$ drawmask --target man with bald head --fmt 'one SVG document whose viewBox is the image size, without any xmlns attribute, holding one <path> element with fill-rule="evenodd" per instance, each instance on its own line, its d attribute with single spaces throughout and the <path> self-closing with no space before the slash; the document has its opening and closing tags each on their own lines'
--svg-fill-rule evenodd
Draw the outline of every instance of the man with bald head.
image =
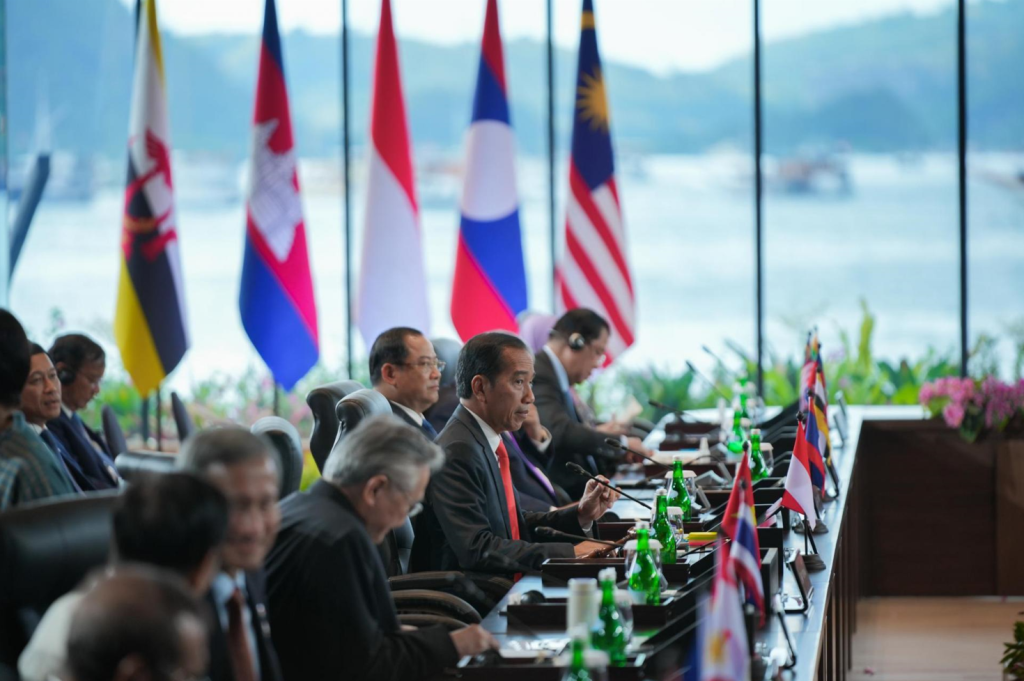
<svg viewBox="0 0 1024 681">
<path fill-rule="evenodd" d="M 176 575 L 137 565 L 121 567 L 98 579 L 79 604 L 72 619 L 68 639 L 67 678 L 71 681 L 151 681 L 155 679 L 202 679 L 207 667 L 206 636 L 206 616 L 201 603 Z"/>
</svg>

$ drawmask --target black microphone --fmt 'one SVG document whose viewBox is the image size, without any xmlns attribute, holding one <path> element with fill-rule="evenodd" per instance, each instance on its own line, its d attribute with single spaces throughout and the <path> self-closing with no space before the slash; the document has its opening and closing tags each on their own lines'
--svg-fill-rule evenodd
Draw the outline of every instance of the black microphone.
<svg viewBox="0 0 1024 681">
<path fill-rule="evenodd" d="M 702 373 L 693 365 L 691 361 L 687 360 L 686 364 L 688 368 L 692 373 L 700 378 L 712 388 L 717 394 L 728 402 L 730 401 L 730 397 L 725 394 L 718 386 L 718 385 Z"/>
<path fill-rule="evenodd" d="M 584 541 L 618 547 L 619 543 L 615 542 L 588 537 L 580 535 L 574 535 L 546 526 L 540 526 L 532 529 L 532 532 L 537 536 L 555 539 L 565 539 L 577 542 Z"/>
<path fill-rule="evenodd" d="M 653 508 L 646 503 L 626 493 L 620 489 L 604 481 L 593 475 L 577 464 L 573 462 L 566 462 L 565 467 L 578 474 L 589 478 L 604 486 L 617 492 L 622 496 L 633 501 L 650 510 Z"/>
<path fill-rule="evenodd" d="M 686 416 L 691 418 L 689 419 L 696 421 L 695 417 L 682 410 L 652 399 L 648 399 L 648 404 L 653 407 L 672 413 L 677 416 L 680 420 L 684 420 Z"/>
<path fill-rule="evenodd" d="M 497 602 L 480 589 L 473 581 L 460 572 L 451 571 L 444 574 L 444 581 L 448 582 L 453 588 L 463 592 L 467 596 L 485 605 L 488 612 L 496 606 Z"/>
<path fill-rule="evenodd" d="M 604 440 L 606 444 L 614 448 L 631 453 L 656 465 L 664 465 L 652 458 L 623 444 L 618 439 L 609 437 Z"/>
</svg>

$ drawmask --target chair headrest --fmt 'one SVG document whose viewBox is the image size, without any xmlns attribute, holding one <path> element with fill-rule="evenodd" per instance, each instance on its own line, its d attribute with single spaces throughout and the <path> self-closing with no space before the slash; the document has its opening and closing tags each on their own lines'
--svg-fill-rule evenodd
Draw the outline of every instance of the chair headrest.
<svg viewBox="0 0 1024 681">
<path fill-rule="evenodd" d="M 310 437 L 310 449 L 314 459 L 321 470 L 332 447 L 338 432 L 338 421 L 336 413 L 336 409 L 340 400 L 350 393 L 363 389 L 362 383 L 351 380 L 344 380 L 316 387 L 307 394 L 306 401 L 310 408 L 313 416 L 314 422 L 313 430 Z"/>
<path fill-rule="evenodd" d="M 140 474 L 153 473 L 165 473 L 174 471 L 177 467 L 177 460 L 175 456 L 170 454 L 153 452 L 127 451 L 116 456 L 114 461 L 115 467 L 121 477 L 130 482 Z"/>
<path fill-rule="evenodd" d="M 455 384 L 457 363 L 462 344 L 458 341 L 447 338 L 438 338 L 430 340 L 433 346 L 438 359 L 446 363 L 445 369 L 441 374 L 439 385 L 443 387 Z"/>
<path fill-rule="evenodd" d="M 362 389 L 348 395 L 337 404 L 337 415 L 339 423 L 338 440 L 354 429 L 363 420 L 372 416 L 382 414 L 392 414 L 393 410 L 388 399 L 373 389 Z"/>
<path fill-rule="evenodd" d="M 252 433 L 267 437 L 274 447 L 278 456 L 280 475 L 280 499 L 298 490 L 301 480 L 304 455 L 300 436 L 298 431 L 288 420 L 275 416 L 266 416 L 256 421 L 251 428 Z"/>
<path fill-rule="evenodd" d="M 176 392 L 171 391 L 171 406 L 173 415 L 178 433 L 179 442 L 183 442 L 196 431 L 195 424 L 184 403 Z"/>
<path fill-rule="evenodd" d="M 126 452 L 128 449 L 125 437 L 122 429 L 113 410 L 110 405 L 104 405 L 101 410 L 103 430 L 109 448 L 113 456 Z"/>
<path fill-rule="evenodd" d="M 58 597 L 75 587 L 89 570 L 107 562 L 111 537 L 111 519 L 118 492 L 109 491 L 76 498 L 51 500 L 14 508 L 0 514 L 0 584 L 0 599 L 6 607 L 26 607 L 44 610 Z"/>
</svg>

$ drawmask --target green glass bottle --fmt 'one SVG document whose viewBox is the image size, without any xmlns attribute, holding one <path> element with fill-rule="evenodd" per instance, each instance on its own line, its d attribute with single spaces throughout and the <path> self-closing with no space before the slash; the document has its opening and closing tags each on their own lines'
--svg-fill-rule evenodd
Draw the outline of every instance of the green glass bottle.
<svg viewBox="0 0 1024 681">
<path fill-rule="evenodd" d="M 571 647 L 571 658 L 570 665 L 562 677 L 562 681 L 591 681 L 593 677 L 587 667 L 586 662 L 587 639 L 586 632 L 574 632 Z"/>
<path fill-rule="evenodd" d="M 607 568 L 599 573 L 599 580 L 602 592 L 602 598 L 598 615 L 598 619 L 592 634 L 592 644 L 595 649 L 607 652 L 612 666 L 623 666 L 626 661 L 626 653 L 627 641 L 621 616 L 615 601 L 616 575 L 614 568 Z"/>
<path fill-rule="evenodd" d="M 661 578 L 650 545 L 649 528 L 640 526 L 637 530 L 637 542 L 636 557 L 628 578 L 628 589 L 635 603 L 642 604 L 656 605 L 660 603 Z"/>
<path fill-rule="evenodd" d="M 764 460 L 761 450 L 760 433 L 760 429 L 751 429 L 749 444 L 751 475 L 753 481 L 757 481 L 769 477 L 770 473 Z"/>
<path fill-rule="evenodd" d="M 740 410 L 737 405 L 733 411 L 733 423 L 732 430 L 727 443 L 727 447 L 730 451 L 738 454 L 743 451 L 743 446 L 744 436 L 742 428 L 742 418 Z"/>
<path fill-rule="evenodd" d="M 682 457 L 677 455 L 673 457 L 673 471 L 671 480 L 668 491 L 668 506 L 673 506 L 678 507 L 682 510 L 683 520 L 687 521 L 691 519 L 692 509 L 692 500 L 686 487 L 683 468 Z"/>
<path fill-rule="evenodd" d="M 666 490 L 658 490 L 656 497 L 656 513 L 653 525 L 655 536 L 661 544 L 661 565 L 676 564 L 677 558 L 677 546 L 674 532 L 668 518 L 668 496 Z"/>
</svg>

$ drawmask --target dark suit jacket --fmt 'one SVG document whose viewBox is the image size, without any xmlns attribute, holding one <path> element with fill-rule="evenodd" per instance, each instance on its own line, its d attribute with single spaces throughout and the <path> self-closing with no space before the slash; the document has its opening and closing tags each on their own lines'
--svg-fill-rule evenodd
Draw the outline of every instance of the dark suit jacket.
<svg viewBox="0 0 1024 681">
<path fill-rule="evenodd" d="M 270 623 L 268 619 L 265 577 L 262 571 L 245 572 L 245 580 L 247 599 L 258 652 L 261 681 L 283 681 L 281 669 L 271 638 Z M 211 609 L 210 656 L 208 678 L 212 681 L 235 681 L 228 651 L 227 634 L 222 628 L 212 596 L 208 594 L 207 601 Z"/>
<path fill-rule="evenodd" d="M 509 456 L 511 478 L 523 511 L 542 512 L 550 511 L 552 506 L 557 506 L 555 495 L 549 492 L 529 468 L 525 460 L 526 454 L 521 450 L 522 444 L 519 438 L 509 436 L 506 440 L 506 446 Z M 523 434 L 523 441 L 529 442 L 529 438 Z M 510 446 L 512 438 L 517 446 Z"/>
<path fill-rule="evenodd" d="M 535 570 L 546 558 L 573 557 L 573 546 L 568 543 L 536 543 L 530 529 L 542 525 L 577 535 L 583 534 L 575 508 L 546 513 L 525 512 L 517 494 L 517 505 L 520 540 L 511 539 L 506 499 L 496 458 L 475 418 L 466 408 L 460 405 L 436 441 L 445 451 L 446 461 L 443 469 L 432 477 L 426 496 L 427 502 L 423 520 L 418 523 L 414 551 L 414 564 L 421 569 L 460 570 L 508 574 L 520 571 L 511 566 L 519 564 Z"/>
<path fill-rule="evenodd" d="M 604 442 L 608 436 L 581 422 L 571 403 L 571 396 L 562 390 L 554 366 L 546 352 L 540 350 L 535 357 L 535 375 L 533 387 L 535 402 L 542 423 L 551 433 L 554 452 L 548 472 L 553 481 L 565 488 L 574 500 L 581 497 L 587 481 L 584 477 L 577 475 L 566 469 L 565 462 L 573 462 L 595 474 L 603 471 L 595 468 L 592 456 L 613 455 L 617 452 Z"/>
<path fill-rule="evenodd" d="M 460 400 L 457 394 L 457 387 L 454 385 L 440 386 L 438 401 L 423 413 L 427 419 L 439 434 L 444 429 L 453 414 L 455 410 L 460 404 Z"/>
<path fill-rule="evenodd" d="M 281 503 L 282 521 L 277 540 L 267 559 L 270 608 L 274 639 L 288 681 L 375 681 L 427 679 L 458 662 L 458 656 L 447 630 L 436 626 L 411 632 L 401 632 L 383 566 L 363 522 L 340 490 L 322 480 L 313 484 L 308 493 L 294 493 Z"/>
<path fill-rule="evenodd" d="M 83 423 L 88 439 L 82 436 L 70 417 L 62 410 L 58 418 L 47 423 L 47 427 L 60 442 L 78 465 L 76 469 L 68 466 L 83 491 L 103 490 L 116 488 L 118 484 L 109 471 L 116 470 L 105 441 L 98 434 Z M 103 451 L 98 451 L 94 443 Z"/>
</svg>

